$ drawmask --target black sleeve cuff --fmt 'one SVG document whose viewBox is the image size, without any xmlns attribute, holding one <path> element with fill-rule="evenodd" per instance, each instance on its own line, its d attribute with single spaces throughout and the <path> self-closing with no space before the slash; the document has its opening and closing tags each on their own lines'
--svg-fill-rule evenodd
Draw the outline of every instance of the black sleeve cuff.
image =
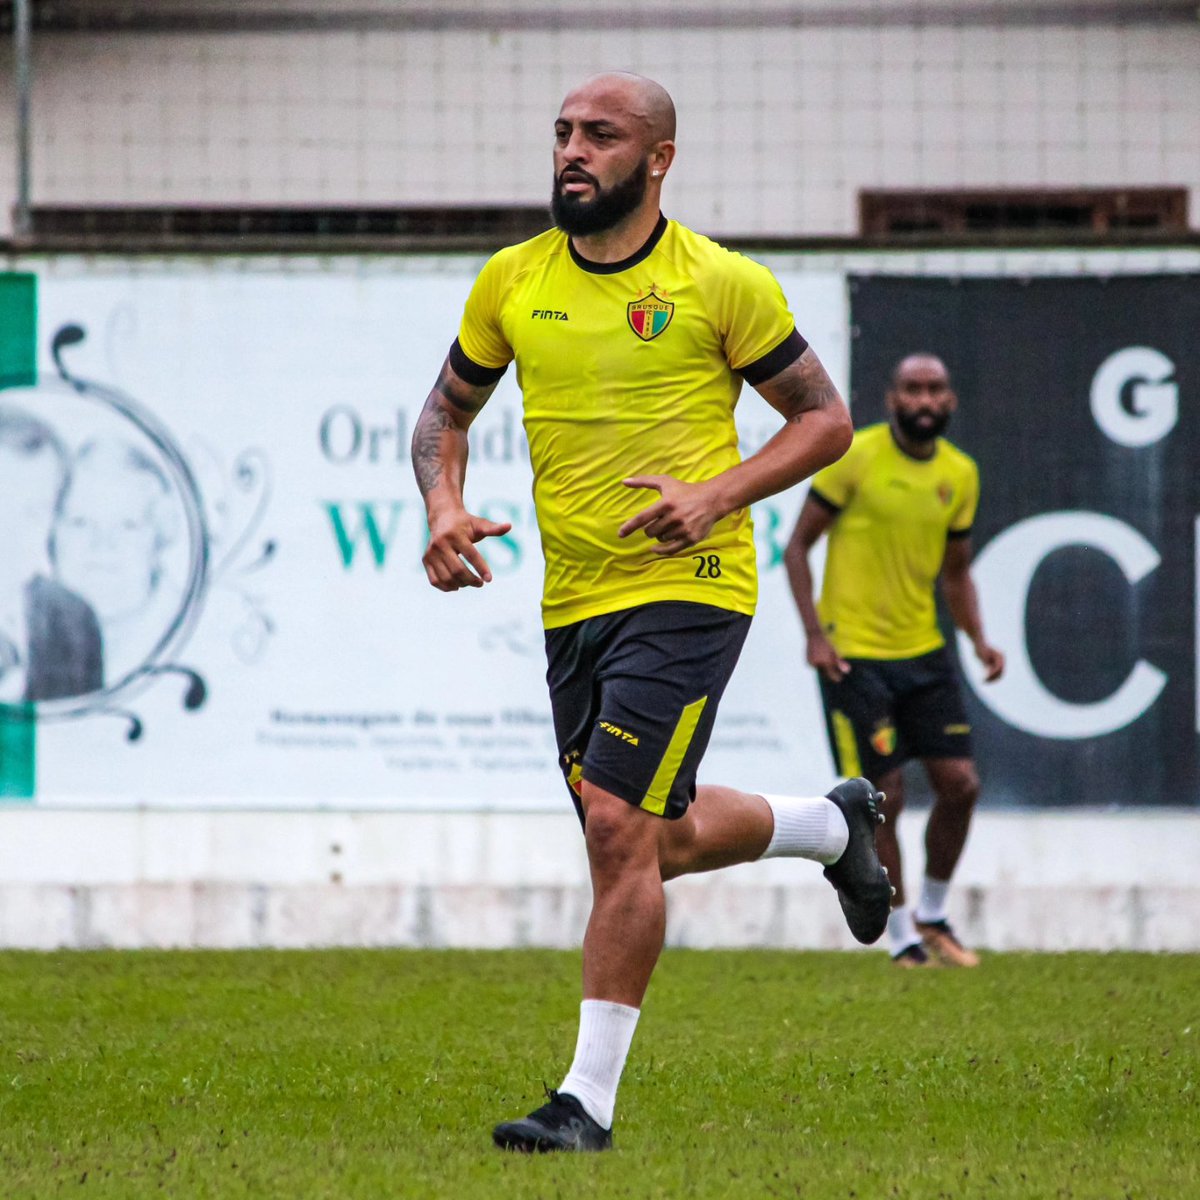
<svg viewBox="0 0 1200 1200">
<path fill-rule="evenodd" d="M 818 491 L 814 487 L 810 486 L 808 495 L 812 500 L 831 513 L 836 514 L 842 512 L 842 507 L 836 504 Z"/>
<path fill-rule="evenodd" d="M 507 364 L 497 368 L 486 367 L 475 362 L 467 356 L 456 337 L 450 348 L 448 357 L 450 365 L 457 375 L 470 385 L 478 387 L 488 386 L 497 382 L 507 370 Z"/>
<path fill-rule="evenodd" d="M 792 332 L 778 345 L 761 358 L 741 368 L 740 372 L 746 381 L 754 387 L 774 376 L 797 360 L 808 347 L 807 341 L 793 328 Z"/>
<path fill-rule="evenodd" d="M 947 539 L 957 539 L 970 538 L 973 526 L 965 529 L 959 530 L 949 530 L 947 534 Z"/>
</svg>

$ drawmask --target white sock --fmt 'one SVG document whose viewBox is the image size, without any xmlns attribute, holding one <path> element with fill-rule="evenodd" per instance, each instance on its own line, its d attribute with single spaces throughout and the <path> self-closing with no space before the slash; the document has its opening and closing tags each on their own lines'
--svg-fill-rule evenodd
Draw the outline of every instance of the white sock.
<svg viewBox="0 0 1200 1200">
<path fill-rule="evenodd" d="M 893 908 L 889 916 L 887 929 L 891 956 L 895 957 L 911 946 L 921 942 L 921 937 L 916 931 L 912 911 L 908 906 Z"/>
<path fill-rule="evenodd" d="M 916 919 L 927 924 L 947 919 L 946 900 L 950 885 L 949 881 L 934 880 L 927 875 L 923 879 L 922 888 L 916 910 Z"/>
<path fill-rule="evenodd" d="M 559 1090 L 577 1098 L 590 1116 L 606 1129 L 611 1129 L 617 1089 L 640 1013 L 639 1009 L 608 1001 L 585 999 L 581 1004 L 579 1029 L 574 1060 Z"/>
<path fill-rule="evenodd" d="M 828 865 L 837 861 L 845 851 L 849 834 L 845 818 L 837 805 L 825 797 L 799 798 L 762 794 L 774 816 L 774 829 L 770 843 L 761 858 L 786 856 L 807 858 Z"/>
</svg>

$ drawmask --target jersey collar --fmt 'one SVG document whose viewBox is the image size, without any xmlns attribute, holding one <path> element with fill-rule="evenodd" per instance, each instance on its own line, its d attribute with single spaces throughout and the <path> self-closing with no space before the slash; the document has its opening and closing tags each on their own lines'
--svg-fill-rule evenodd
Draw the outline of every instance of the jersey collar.
<svg viewBox="0 0 1200 1200">
<path fill-rule="evenodd" d="M 610 263 L 599 263 L 586 259 L 579 254 L 570 238 L 566 240 L 572 261 L 584 271 L 594 274 L 615 274 L 634 267 L 646 259 L 652 252 L 660 241 L 668 226 L 668 219 L 660 213 L 659 219 L 652 233 L 643 245 L 631 255 L 621 260 Z"/>
</svg>

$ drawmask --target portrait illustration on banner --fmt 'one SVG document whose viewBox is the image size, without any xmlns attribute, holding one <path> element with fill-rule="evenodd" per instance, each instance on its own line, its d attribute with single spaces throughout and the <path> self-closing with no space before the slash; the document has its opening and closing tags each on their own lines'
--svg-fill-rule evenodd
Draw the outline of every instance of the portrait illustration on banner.
<svg viewBox="0 0 1200 1200">
<path fill-rule="evenodd" d="M 0 387 L 0 522 L 5 551 L 0 556 L 0 703 L 8 712 L 39 721 L 105 714 L 125 720 L 130 742 L 142 736 L 136 696 L 164 677 L 176 677 L 186 711 L 204 706 L 208 684 L 187 660 L 187 644 L 213 585 L 269 564 L 275 543 L 255 539 L 270 493 L 265 455 L 247 450 L 224 472 L 209 451 L 186 454 L 152 410 L 117 389 L 73 376 L 66 361 L 70 348 L 86 339 L 84 328 L 70 323 L 57 330 L 51 345 L 57 375 Z M 271 630 L 270 618 L 237 584 L 244 602 L 243 625 L 232 636 L 251 658 Z M 242 528 L 230 529 L 222 489 L 244 493 Z M 198 474 L 207 474 L 209 486 L 202 490 Z"/>
</svg>

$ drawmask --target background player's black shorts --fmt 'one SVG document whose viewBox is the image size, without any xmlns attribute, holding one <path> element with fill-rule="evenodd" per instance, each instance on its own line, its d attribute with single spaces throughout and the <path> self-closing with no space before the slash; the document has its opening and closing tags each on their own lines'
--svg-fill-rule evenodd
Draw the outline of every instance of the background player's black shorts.
<svg viewBox="0 0 1200 1200">
<path fill-rule="evenodd" d="M 666 601 L 610 613 L 546 631 L 547 675 L 560 762 L 581 820 L 580 788 L 582 779 L 652 813 L 674 819 L 683 815 L 695 794 L 695 774 L 710 737 L 718 703 L 735 666 L 750 625 L 751 617 L 703 604 Z"/>
<path fill-rule="evenodd" d="M 970 732 L 956 670 L 946 647 L 915 658 L 892 660 L 846 658 L 852 670 L 837 684 L 820 675 L 820 685 L 831 747 L 839 772 L 848 776 L 863 775 L 873 779 L 913 758 L 971 757 Z"/>
</svg>

